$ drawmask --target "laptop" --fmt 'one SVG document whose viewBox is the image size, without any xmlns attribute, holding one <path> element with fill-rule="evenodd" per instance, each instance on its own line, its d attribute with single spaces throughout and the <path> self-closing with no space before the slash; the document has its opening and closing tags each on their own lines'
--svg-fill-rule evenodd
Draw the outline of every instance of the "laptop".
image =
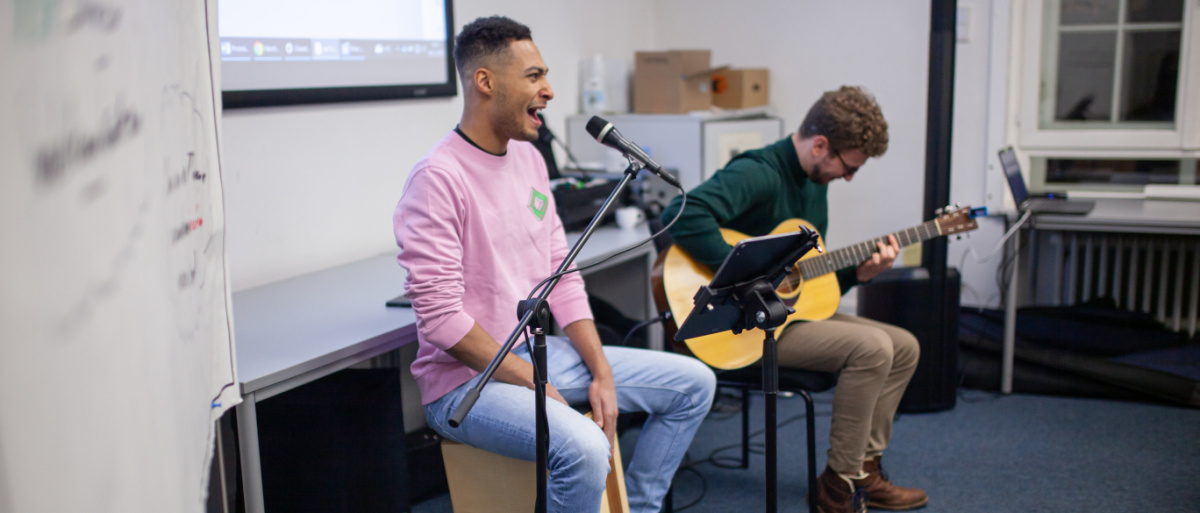
<svg viewBox="0 0 1200 513">
<path fill-rule="evenodd" d="M 999 151 L 999 157 L 1015 202 L 1019 210 L 1023 212 L 1084 215 L 1093 210 L 1096 202 L 1092 201 L 1067 200 L 1065 195 L 1052 195 L 1048 197 L 1030 198 L 1021 173 L 1020 166 L 1013 148 L 1009 146 Z"/>
</svg>

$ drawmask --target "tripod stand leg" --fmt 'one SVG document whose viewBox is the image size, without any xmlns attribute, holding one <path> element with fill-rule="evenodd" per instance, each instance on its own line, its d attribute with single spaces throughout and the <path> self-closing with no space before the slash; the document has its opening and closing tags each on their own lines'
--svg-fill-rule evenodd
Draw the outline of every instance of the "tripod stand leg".
<svg viewBox="0 0 1200 513">
<path fill-rule="evenodd" d="M 548 420 L 546 412 L 546 392 L 547 378 L 546 343 L 544 330 L 539 327 L 534 329 L 534 363 L 537 368 L 534 377 L 535 382 L 536 430 L 537 435 L 536 464 L 537 493 L 535 513 L 547 513 L 547 475 L 549 436 Z"/>
<path fill-rule="evenodd" d="M 817 480 L 815 450 L 815 418 L 813 401 L 808 391 L 800 390 L 799 392 L 805 401 L 806 413 L 807 452 L 808 482 L 808 504 L 810 513 L 817 513 L 816 505 L 817 497 Z"/>
<path fill-rule="evenodd" d="M 741 389 L 741 402 L 742 438 L 741 461 L 740 468 L 748 468 L 750 455 L 749 446 L 750 445 L 749 410 L 750 402 L 749 398 L 750 390 L 748 386 Z"/>
<path fill-rule="evenodd" d="M 766 499 L 766 513 L 775 513 L 778 509 L 777 454 L 777 398 L 779 389 L 778 375 L 777 343 L 774 337 L 775 329 L 765 330 L 763 353 L 763 387 L 765 399 L 765 423 Z"/>
</svg>

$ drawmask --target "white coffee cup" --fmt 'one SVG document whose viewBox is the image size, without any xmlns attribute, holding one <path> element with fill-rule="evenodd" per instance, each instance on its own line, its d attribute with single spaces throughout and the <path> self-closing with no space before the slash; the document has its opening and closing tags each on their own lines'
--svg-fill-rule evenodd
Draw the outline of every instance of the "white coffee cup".
<svg viewBox="0 0 1200 513">
<path fill-rule="evenodd" d="M 630 206 L 618 209 L 615 211 L 617 225 L 623 229 L 632 229 L 645 219 L 645 214 L 641 209 L 635 206 Z"/>
</svg>

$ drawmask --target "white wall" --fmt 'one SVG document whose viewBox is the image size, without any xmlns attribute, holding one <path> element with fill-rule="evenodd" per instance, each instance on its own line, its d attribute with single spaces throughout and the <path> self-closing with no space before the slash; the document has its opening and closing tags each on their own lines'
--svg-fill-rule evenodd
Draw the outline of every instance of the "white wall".
<svg viewBox="0 0 1200 513">
<path fill-rule="evenodd" d="M 795 129 L 819 94 L 845 84 L 862 86 L 875 95 L 889 123 L 890 148 L 884 157 L 870 161 L 852 183 L 836 182 L 830 189 L 830 246 L 837 247 L 920 223 L 924 176 L 925 128 L 928 63 L 929 3 L 862 0 L 839 2 L 778 2 L 769 0 L 725 1 L 660 0 L 655 3 L 656 28 L 654 42 L 657 48 L 712 48 L 714 65 L 769 68 L 771 103 L 789 131 Z"/>
<path fill-rule="evenodd" d="M 889 124 L 890 147 L 884 157 L 870 161 L 852 183 L 838 182 L 829 187 L 830 215 L 828 246 L 836 248 L 921 223 L 923 202 L 930 3 L 877 0 L 785 2 L 766 0 L 725 1 L 721 0 L 660 0 L 654 3 L 656 49 L 712 48 L 713 64 L 740 67 L 766 67 L 770 69 L 770 102 L 790 132 L 795 130 L 819 94 L 842 85 L 861 85 L 874 94 Z M 851 293 L 842 304 L 851 308 L 856 298 Z"/>
<path fill-rule="evenodd" d="M 883 157 L 870 162 L 855 181 L 831 186 L 830 246 L 837 247 L 920 223 L 923 196 L 929 21 L 929 2 L 877 0 L 787 2 L 753 0 L 737 3 L 720 0 L 624 0 L 606 3 L 460 0 L 455 3 L 455 30 L 479 16 L 502 13 L 529 25 L 549 67 L 556 95 L 546 112 L 550 128 L 563 136 L 564 118 L 578 108 L 578 61 L 597 53 L 629 59 L 638 49 L 711 48 L 714 65 L 763 66 L 771 69 L 771 104 L 792 131 L 821 92 L 845 84 L 863 85 L 876 96 L 890 125 L 891 146 Z M 227 111 L 224 117 L 223 149 L 231 279 L 235 291 L 394 250 L 390 214 L 411 166 L 459 120 L 462 97 Z M 1004 104 L 1009 39 L 1007 14 L 1012 0 L 959 0 L 971 13 L 969 40 L 958 43 L 951 200 L 965 204 L 1001 207 L 1005 188 L 995 167 L 995 153 L 1004 140 Z M 994 274 L 998 257 L 981 265 L 968 256 L 964 266 L 963 304 L 998 305 Z M 959 266 L 967 247 L 982 255 L 992 248 L 1002 228 L 998 220 L 981 220 L 981 230 L 950 246 L 950 265 Z"/>
<path fill-rule="evenodd" d="M 985 205 L 986 149 L 986 130 L 988 115 L 990 44 L 991 27 L 989 23 L 991 0 L 964 0 L 959 2 L 959 16 L 965 15 L 966 21 L 959 20 L 958 42 L 956 46 L 951 192 L 951 201 L 972 206 Z M 964 279 L 961 301 L 966 304 L 982 304 L 996 288 L 994 282 L 987 287 L 989 267 L 994 273 L 994 266 L 985 266 L 964 255 L 972 246 L 979 255 L 987 252 L 977 241 L 993 240 L 992 231 L 997 223 L 980 221 L 980 230 L 970 234 L 968 239 L 950 242 L 948 258 L 949 265 L 960 268 Z"/>
<path fill-rule="evenodd" d="M 792 131 L 820 93 L 843 84 L 862 85 L 875 95 L 889 123 L 890 148 L 882 158 L 872 160 L 852 183 L 837 182 L 830 187 L 830 223 L 828 244 L 834 248 L 921 223 L 924 188 L 930 2 L 863 0 L 836 2 L 780 2 L 753 0 L 737 3 L 713 0 L 658 0 L 655 4 L 655 48 L 712 48 L 714 65 L 745 67 L 770 67 L 771 104 Z M 996 152 L 1003 143 L 1008 45 L 1008 0 L 959 0 L 969 18 L 965 40 L 957 44 L 951 180 L 951 202 L 1000 209 L 1005 194 L 1001 174 L 995 168 Z M 995 278 L 999 255 L 982 264 L 963 254 L 972 246 L 979 255 L 987 254 L 998 241 L 1004 225 L 999 219 L 980 219 L 981 228 L 967 239 L 950 242 L 949 265 L 964 267 L 963 304 L 997 306 L 999 301 Z M 845 297 L 842 310 L 853 310 L 854 294 Z"/>
<path fill-rule="evenodd" d="M 227 213 L 229 271 L 236 291 L 391 251 L 395 248 L 390 217 L 411 166 L 459 121 L 462 96 L 449 98 L 225 111 L 223 118 L 223 166 Z M 455 2 L 455 32 L 476 17 L 503 14 L 528 25 L 551 71 L 549 77 L 557 95 L 545 112 L 551 129 L 562 135 L 565 116 L 574 112 L 578 103 L 578 61 L 595 53 L 628 53 L 651 46 L 652 4 L 633 0 L 618 0 L 605 3 L 459 0 Z"/>
<path fill-rule="evenodd" d="M 1010 0 L 959 0 L 959 11 L 968 21 L 959 23 L 959 40 L 956 49 L 951 191 L 951 201 L 976 207 L 987 206 L 994 214 L 1004 208 L 1007 191 L 998 163 L 997 153 L 1004 143 L 1009 37 L 1009 18 Z M 1003 220 L 997 216 L 978 220 L 980 228 L 961 241 L 952 241 L 949 247 L 948 261 L 951 266 L 958 267 L 964 276 L 961 304 L 996 308 L 1001 304 L 996 278 L 1001 254 L 993 253 L 1004 229 Z M 981 263 L 977 257 L 989 257 Z"/>
</svg>

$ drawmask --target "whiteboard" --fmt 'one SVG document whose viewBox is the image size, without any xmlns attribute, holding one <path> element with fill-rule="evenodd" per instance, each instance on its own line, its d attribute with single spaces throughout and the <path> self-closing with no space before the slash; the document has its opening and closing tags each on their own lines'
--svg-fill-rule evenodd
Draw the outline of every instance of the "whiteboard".
<svg viewBox="0 0 1200 513">
<path fill-rule="evenodd" d="M 0 4 L 0 225 L 0 512 L 122 511 L 163 512 L 203 511 L 215 418 L 237 401 L 220 170 L 218 72 L 210 56 L 216 39 L 216 8 L 202 0 L 13 0 Z"/>
</svg>

